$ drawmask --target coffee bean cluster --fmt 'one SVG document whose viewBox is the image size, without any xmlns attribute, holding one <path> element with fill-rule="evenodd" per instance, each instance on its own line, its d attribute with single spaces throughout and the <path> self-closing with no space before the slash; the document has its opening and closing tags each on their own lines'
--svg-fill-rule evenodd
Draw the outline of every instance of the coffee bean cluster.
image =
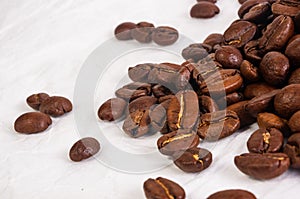
<svg viewBox="0 0 300 199">
<path fill-rule="evenodd" d="M 191 8 L 190 12 L 190 16 L 193 18 L 211 18 L 218 14 L 219 14 L 220 10 L 216 4 L 217 0 L 197 0 L 197 3 Z"/>
<path fill-rule="evenodd" d="M 134 39 L 139 42 L 142 43 L 149 43 L 152 41 L 159 45 L 164 46 L 170 45 L 176 42 L 179 36 L 178 32 L 175 28 L 167 26 L 163 26 L 155 27 L 152 23 L 146 22 L 140 22 L 136 24 L 131 22 L 125 22 L 120 24 L 116 27 L 114 32 L 115 36 L 118 40 L 129 40 Z"/>
</svg>

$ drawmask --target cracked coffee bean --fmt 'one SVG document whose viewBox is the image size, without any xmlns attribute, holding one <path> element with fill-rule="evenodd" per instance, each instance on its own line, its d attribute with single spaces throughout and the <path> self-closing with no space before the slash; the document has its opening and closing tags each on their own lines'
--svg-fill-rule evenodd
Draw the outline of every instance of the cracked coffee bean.
<svg viewBox="0 0 300 199">
<path fill-rule="evenodd" d="M 34 94 L 30 96 L 26 99 L 27 104 L 32 108 L 36 110 L 39 110 L 40 104 L 51 96 L 47 95 L 49 94 L 43 93 L 37 93 L 39 94 Z"/>
<path fill-rule="evenodd" d="M 98 141 L 94 138 L 90 137 L 85 137 L 87 138 L 83 138 L 76 142 L 71 148 L 69 152 L 69 156 L 72 161 L 77 162 L 87 159 L 93 156 L 97 153 L 98 153 L 100 149 L 100 145 Z"/>
<path fill-rule="evenodd" d="M 40 111 L 53 117 L 57 117 L 62 116 L 62 115 L 71 111 L 72 111 L 72 104 L 67 98 L 58 96 L 52 96 L 43 101 L 40 105 L 39 109 Z"/>
</svg>

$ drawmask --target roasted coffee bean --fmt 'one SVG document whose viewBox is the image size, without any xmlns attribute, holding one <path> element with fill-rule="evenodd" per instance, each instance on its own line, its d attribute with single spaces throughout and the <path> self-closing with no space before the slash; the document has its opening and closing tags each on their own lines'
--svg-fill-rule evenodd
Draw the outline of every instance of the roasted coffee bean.
<svg viewBox="0 0 300 199">
<path fill-rule="evenodd" d="M 266 93 L 268 93 L 274 90 L 276 90 L 276 88 L 267 84 L 264 82 L 259 82 L 251 84 L 250 84 L 245 87 L 244 94 L 245 98 L 250 99 L 254 98 L 255 97 L 260 96 Z"/>
<path fill-rule="evenodd" d="M 239 21 L 234 21 L 224 33 L 224 39 L 226 44 L 239 48 L 243 47 L 244 45 L 254 38 L 255 34 L 256 36 L 257 29 L 256 25 L 250 22 L 241 20 L 237 20 Z"/>
<path fill-rule="evenodd" d="M 260 3 L 266 2 L 270 2 L 267 0 L 248 0 L 244 2 L 241 6 L 238 11 L 238 16 L 242 19 L 245 14 L 249 12 L 249 10 L 255 6 Z"/>
<path fill-rule="evenodd" d="M 42 112 L 54 117 L 57 117 L 62 115 L 72 110 L 72 104 L 67 98 L 58 96 L 52 96 L 43 101 L 40 105 L 39 110 Z"/>
<path fill-rule="evenodd" d="M 229 189 L 231 190 L 227 190 L 219 191 L 209 196 L 207 199 L 256 199 L 255 195 L 248 191 L 239 189 Z"/>
<path fill-rule="evenodd" d="M 214 47 L 216 45 L 222 45 L 224 41 L 224 38 L 222 34 L 218 33 L 213 33 L 209 35 L 208 35 L 204 41 L 203 42 L 203 43 L 211 46 L 212 47 Z"/>
<path fill-rule="evenodd" d="M 223 67 L 224 68 L 235 69 L 239 69 L 243 59 L 242 55 L 239 50 L 234 47 L 230 46 L 223 46 L 223 47 L 217 50 L 216 49 L 215 55 L 216 61 L 218 61 Z"/>
<path fill-rule="evenodd" d="M 290 67 L 288 58 L 286 56 L 279 52 L 271 51 L 273 52 L 268 52 L 263 58 L 260 64 L 259 68 L 263 78 L 269 85 L 278 86 L 278 85 L 282 85 L 283 83 L 286 79 L 289 72 Z"/>
<path fill-rule="evenodd" d="M 202 59 L 208 56 L 208 53 L 212 51 L 212 49 L 211 45 L 203 43 L 195 43 L 197 44 L 192 44 L 187 47 L 184 50 L 183 48 L 182 54 L 183 58 L 187 60 L 191 59 L 195 62 L 197 62 Z"/>
<path fill-rule="evenodd" d="M 147 83 L 149 82 L 148 79 L 149 72 L 155 67 L 156 67 L 156 64 L 148 63 L 144 63 L 146 64 L 139 64 L 133 67 L 129 67 L 128 71 L 128 75 L 130 78 L 131 79 L 136 82 L 143 82 Z"/>
<path fill-rule="evenodd" d="M 254 117 L 256 117 L 258 113 L 264 112 L 268 110 L 272 110 L 273 108 L 273 104 L 276 93 L 277 95 L 280 91 L 280 89 L 278 89 L 272 91 L 253 98 L 245 104 L 245 110 L 249 113 Z"/>
<path fill-rule="evenodd" d="M 179 168 L 185 172 L 193 173 L 200 172 L 206 169 L 211 165 L 212 161 L 212 156 L 211 152 L 205 149 L 201 148 L 191 148 L 183 152 L 178 152 L 178 154 L 174 154 L 174 164 Z"/>
<path fill-rule="evenodd" d="M 109 121 L 113 121 L 118 119 L 122 117 L 127 106 L 127 102 L 124 100 L 120 98 L 112 98 L 108 100 L 101 105 L 98 110 L 98 115 L 99 119 Z"/>
<path fill-rule="evenodd" d="M 259 127 L 259 128 L 266 129 L 275 128 L 279 130 L 283 133 L 284 137 L 288 137 L 286 136 L 290 134 L 289 133 L 290 130 L 287 123 L 287 120 L 284 119 L 272 113 L 264 112 L 266 113 L 259 113 L 257 116 L 257 123 Z"/>
<path fill-rule="evenodd" d="M 117 97 L 122 98 L 129 102 L 137 98 L 145 96 L 148 96 L 152 94 L 151 91 L 151 84 L 144 83 L 138 82 L 134 82 L 124 86 L 116 91 L 115 94 Z"/>
<path fill-rule="evenodd" d="M 297 69 L 293 71 L 288 81 L 288 84 L 300 84 L 300 68 L 297 68 Z"/>
<path fill-rule="evenodd" d="M 158 85 L 154 85 L 152 88 L 153 95 L 157 98 L 159 98 L 169 95 L 173 95 L 173 92 L 168 88 L 164 86 L 157 84 Z"/>
<path fill-rule="evenodd" d="M 149 96 L 143 96 L 145 97 L 141 97 L 136 99 L 129 103 L 128 107 L 129 113 L 132 113 L 139 110 L 149 110 L 151 106 L 152 106 L 157 103 L 157 98 Z"/>
<path fill-rule="evenodd" d="M 255 118 L 247 111 L 246 112 L 245 105 L 250 101 L 241 101 L 227 107 L 227 110 L 235 111 L 233 112 L 237 113 L 237 114 L 240 121 L 240 128 L 242 128 L 255 122 Z"/>
<path fill-rule="evenodd" d="M 244 97 L 242 93 L 238 92 L 234 92 L 232 93 L 231 93 L 223 97 L 218 100 L 217 99 L 217 103 L 220 107 L 220 109 L 225 109 L 226 107 L 236 103 L 244 100 Z"/>
<path fill-rule="evenodd" d="M 198 136 L 196 132 L 193 131 L 179 130 L 164 135 L 158 139 L 157 144 L 157 146 L 160 152 L 165 155 L 173 155 L 175 152 L 180 151 L 184 151 L 190 148 L 197 147 L 200 141 Z"/>
<path fill-rule="evenodd" d="M 251 41 L 250 41 L 245 45 L 243 50 L 244 50 L 245 57 L 250 61 L 255 63 L 259 63 L 260 62 L 262 58 L 263 52 L 259 47 L 259 41 L 257 40 L 253 40 Z"/>
<path fill-rule="evenodd" d="M 280 50 L 285 46 L 289 39 L 293 36 L 294 32 L 294 24 L 292 19 L 288 16 L 280 15 L 273 20 L 273 22 L 268 25 L 263 33 L 262 37 L 259 40 L 259 48 L 263 50 L 263 52 L 267 52 Z"/>
<path fill-rule="evenodd" d="M 248 12 L 244 14 L 242 19 L 248 21 L 250 21 L 256 23 L 264 23 L 267 18 L 272 14 L 271 8 L 271 4 L 268 2 L 261 2 L 263 3 L 258 3 L 258 4 L 253 6 Z"/>
<path fill-rule="evenodd" d="M 93 156 L 100 151 L 100 144 L 95 138 L 89 137 L 85 137 L 87 138 L 83 138 L 76 142 L 71 148 L 69 152 L 69 156 L 72 161 L 77 162 L 87 159 Z"/>
<path fill-rule="evenodd" d="M 40 104 L 48 98 L 49 98 L 49 95 L 45 93 L 37 93 L 39 94 L 34 94 L 30 96 L 26 99 L 27 104 L 32 108 L 36 110 L 39 110 Z"/>
<path fill-rule="evenodd" d="M 47 115 L 43 113 L 37 112 L 29 112 L 24 114 L 23 114 L 17 118 L 14 124 L 14 127 L 15 131 L 16 131 L 23 134 L 33 134 L 41 132 L 47 129 L 52 123 L 52 122 L 51 118 Z"/>
<path fill-rule="evenodd" d="M 297 35 L 293 37 L 292 38 L 287 46 L 285 51 L 285 55 L 288 57 L 292 64 L 292 65 L 297 66 L 300 64 L 300 53 L 299 55 L 300 49 L 300 34 Z"/>
<path fill-rule="evenodd" d="M 298 169 L 300 169 L 300 133 L 295 133 L 289 138 L 286 145 L 284 149 L 284 153 L 285 153 L 289 156 L 291 163 L 291 167 Z"/>
<path fill-rule="evenodd" d="M 248 0 L 238 0 L 240 4 L 242 4 Z"/>
<path fill-rule="evenodd" d="M 271 129 L 259 129 L 254 132 L 250 137 L 247 142 L 247 147 L 249 151 L 249 152 L 256 153 L 273 153 L 280 152 L 281 149 L 283 145 L 283 138 L 284 140 L 282 133 L 278 130 L 274 128 L 269 128 Z"/>
<path fill-rule="evenodd" d="M 300 91 L 299 93 L 300 88 L 300 84 L 292 84 L 283 88 L 275 97 L 274 102 L 274 106 L 277 113 L 281 116 L 285 118 L 289 118 L 290 117 L 296 112 L 299 110 L 300 110 Z"/>
<path fill-rule="evenodd" d="M 152 40 L 157 44 L 163 46 L 170 45 L 176 42 L 179 36 L 179 34 L 177 30 L 171 27 L 167 26 L 161 26 L 156 28 L 155 28 L 152 34 Z"/>
<path fill-rule="evenodd" d="M 286 15 L 294 17 L 295 16 L 300 12 L 300 2 L 297 0 L 280 0 L 272 4 L 272 10 L 273 14 L 278 15 Z"/>
<path fill-rule="evenodd" d="M 288 156 L 286 154 L 282 153 L 266 153 L 262 154 L 254 153 L 245 153 L 234 158 L 234 162 L 238 169 L 245 174 L 250 176 L 256 179 L 263 180 L 274 178 L 281 175 L 282 174 L 286 171 L 287 171 L 290 165 L 290 160 Z"/>
<path fill-rule="evenodd" d="M 131 33 L 132 29 L 138 28 L 136 27 L 138 26 L 134 23 L 130 22 L 125 22 L 123 23 L 122 23 L 116 27 L 114 31 L 115 37 L 119 40 L 128 40 L 132 39 Z"/>
<path fill-rule="evenodd" d="M 205 81 L 201 83 L 200 88 L 202 93 L 208 95 L 222 95 L 220 96 L 227 94 L 237 91 L 242 85 L 243 84 L 243 80 L 240 74 L 239 70 L 231 69 L 224 69 L 222 70 L 216 71 L 216 72 L 208 77 Z"/>
<path fill-rule="evenodd" d="M 300 132 L 300 110 L 298 111 L 292 115 L 288 122 L 289 128 L 290 128 L 292 132 Z"/>
<path fill-rule="evenodd" d="M 194 18 L 211 18 L 220 12 L 219 8 L 214 4 L 215 3 L 204 1 L 200 1 L 202 2 L 199 2 L 195 5 L 194 5 L 190 11 L 190 16 Z"/>
<path fill-rule="evenodd" d="M 218 1 L 216 0 L 197 0 L 198 2 L 202 1 L 206 1 L 210 2 L 215 3 Z"/>
<path fill-rule="evenodd" d="M 224 110 L 222 111 L 218 111 L 216 112 L 203 114 L 200 118 L 200 120 L 197 132 L 200 138 L 210 141 L 215 141 L 226 137 L 231 135 L 239 129 L 240 125 L 240 121 L 238 115 L 234 111 L 228 110 Z"/>
<path fill-rule="evenodd" d="M 170 100 L 167 101 L 165 101 L 161 104 L 157 105 L 155 108 L 151 109 L 149 114 L 151 122 L 152 128 L 156 131 L 160 131 L 165 127 L 166 123 L 166 110 L 168 106 L 164 107 L 164 105 L 162 104 L 169 104 Z"/>
<path fill-rule="evenodd" d="M 300 30 L 300 12 L 295 16 L 294 21 L 296 28 L 296 30 L 299 34 Z"/>
<path fill-rule="evenodd" d="M 243 60 L 243 61 L 240 66 L 241 75 L 248 81 L 251 82 L 255 82 L 259 80 L 260 80 L 260 75 L 257 67 L 256 67 L 250 62 L 246 60 Z"/>
<path fill-rule="evenodd" d="M 151 179 L 151 178 L 145 181 L 143 187 L 145 195 L 147 199 L 172 199 L 170 198 L 179 199 L 185 199 L 185 192 L 183 188 L 181 186 L 174 182 L 165 178 L 159 177 L 155 179 Z"/>
<path fill-rule="evenodd" d="M 203 95 L 198 98 L 199 102 L 199 109 L 201 113 L 210 113 L 214 112 L 219 111 L 218 105 L 216 103 L 212 98 L 208 96 Z"/>
<path fill-rule="evenodd" d="M 195 63 L 195 67 L 192 72 L 191 79 L 195 85 L 195 88 L 193 88 L 197 91 L 199 91 L 200 88 L 202 83 L 211 76 L 215 73 L 219 71 L 220 69 L 213 60 L 200 60 L 196 65 Z"/>
<path fill-rule="evenodd" d="M 197 95 L 194 91 L 188 90 L 184 90 L 186 91 L 180 91 L 176 94 L 176 98 L 173 98 L 170 102 L 169 106 L 167 110 L 167 119 L 169 128 L 173 131 L 174 131 L 178 129 L 192 129 L 195 125 L 197 121 L 199 113 L 199 109 L 194 107 L 198 107 L 198 99 Z"/>
<path fill-rule="evenodd" d="M 137 24 L 135 29 L 132 29 L 131 34 L 132 38 L 136 40 L 141 43 L 150 43 L 152 40 L 152 33 L 154 29 L 154 25 L 152 23 L 146 22 L 141 22 Z"/>
</svg>

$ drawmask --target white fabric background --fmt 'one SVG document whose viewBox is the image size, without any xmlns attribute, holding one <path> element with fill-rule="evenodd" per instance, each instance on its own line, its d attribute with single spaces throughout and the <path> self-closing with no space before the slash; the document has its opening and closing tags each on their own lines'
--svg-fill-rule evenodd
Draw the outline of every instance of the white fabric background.
<svg viewBox="0 0 300 199">
<path fill-rule="evenodd" d="M 72 100 L 76 78 L 84 62 L 90 53 L 103 42 L 112 37 L 114 28 L 120 23 L 126 21 L 148 21 L 157 25 L 169 25 L 175 27 L 183 34 L 197 42 L 201 42 L 209 34 L 213 32 L 222 33 L 237 16 L 237 10 L 239 5 L 237 0 L 229 1 L 221 0 L 217 1 L 222 13 L 211 19 L 203 20 L 189 18 L 189 11 L 195 2 L 194 0 L 175 1 L 171 0 L 138 0 L 112 0 L 108 1 L 98 0 L 53 0 L 49 1 L 39 0 L 0 0 L 0 9 L 0 130 L 0 199 L 50 199 L 55 198 L 94 199 L 98 198 L 113 199 L 137 199 L 144 198 L 142 187 L 143 183 L 146 179 L 160 176 L 169 178 L 179 183 L 185 188 L 188 199 L 202 199 L 215 192 L 223 189 L 236 188 L 246 189 L 253 192 L 259 198 L 267 199 L 282 198 L 299 198 L 298 194 L 300 188 L 299 171 L 290 170 L 278 178 L 266 181 L 254 180 L 239 172 L 233 163 L 233 157 L 238 154 L 246 152 L 246 141 L 256 125 L 221 141 L 217 145 L 209 143 L 204 143 L 200 145 L 211 150 L 214 158 L 213 164 L 206 170 L 198 174 L 185 174 L 173 165 L 155 172 L 136 175 L 124 172 L 119 172 L 103 165 L 94 159 L 78 163 L 71 162 L 68 158 L 68 152 L 73 143 L 81 137 L 77 132 L 73 112 L 63 117 L 53 119 L 53 124 L 46 132 L 29 136 L 16 133 L 13 128 L 14 121 L 21 114 L 32 110 L 26 105 L 25 100 L 31 94 L 43 91 L 53 95 L 63 95 Z M 96 98 L 95 107 L 111 96 L 115 88 L 105 88 L 103 94 L 98 90 L 95 94 Z M 119 133 L 115 138 L 111 138 L 113 144 L 122 144 L 130 142 L 127 136 Z M 156 55 L 152 58 L 147 57 L 147 61 L 174 61 Z M 119 84 L 113 79 L 109 79 L 102 84 Z M 132 65 L 120 61 L 114 65 L 124 64 L 124 69 Z M 143 144 L 137 141 L 131 141 L 134 143 L 149 147 L 149 142 Z M 136 150 L 132 148 L 127 146 L 128 150 Z M 99 121 L 99 125 L 107 126 Z M 134 56 L 129 59 L 134 61 Z M 109 132 L 111 127 L 106 127 Z M 97 156 L 101 158 L 101 153 Z"/>
</svg>

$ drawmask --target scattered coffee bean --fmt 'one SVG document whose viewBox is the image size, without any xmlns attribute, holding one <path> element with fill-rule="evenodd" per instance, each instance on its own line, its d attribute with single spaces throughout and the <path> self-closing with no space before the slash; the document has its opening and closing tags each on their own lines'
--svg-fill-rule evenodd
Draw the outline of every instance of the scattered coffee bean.
<svg viewBox="0 0 300 199">
<path fill-rule="evenodd" d="M 208 53 L 212 51 L 212 49 L 211 45 L 202 43 L 195 43 L 190 45 L 184 49 L 182 50 L 182 54 L 183 58 L 187 60 L 191 59 L 195 62 L 197 62 L 202 59 L 208 56 Z"/>
<path fill-rule="evenodd" d="M 49 98 L 49 95 L 45 93 L 37 93 L 39 94 L 34 94 L 30 96 L 26 99 L 27 104 L 32 108 L 36 110 L 39 110 L 40 104 L 48 98 Z"/>
<path fill-rule="evenodd" d="M 179 36 L 179 34 L 177 30 L 171 27 L 165 26 L 161 26 L 156 28 L 155 28 L 152 34 L 152 40 L 157 44 L 163 46 L 170 45 L 176 42 Z"/>
<path fill-rule="evenodd" d="M 257 4 L 252 7 L 251 8 L 248 12 L 244 13 L 243 17 L 242 19 L 247 21 L 254 22 L 259 24 L 263 23 L 267 20 L 270 15 L 272 15 L 271 8 L 271 4 L 268 2 L 262 2 Z"/>
<path fill-rule="evenodd" d="M 90 137 L 85 137 L 87 138 L 83 138 L 76 142 L 71 148 L 69 152 L 69 156 L 72 161 L 77 162 L 87 159 L 93 156 L 97 153 L 98 153 L 100 149 L 100 145 L 98 141 L 94 138 Z"/>
<path fill-rule="evenodd" d="M 286 137 L 290 134 L 290 130 L 287 123 L 287 120 L 284 119 L 272 113 L 264 112 L 266 113 L 259 113 L 257 116 L 257 123 L 259 127 L 260 128 L 264 129 L 268 129 L 275 128 L 279 130 L 283 133 L 284 137 Z"/>
<path fill-rule="evenodd" d="M 210 18 L 214 16 L 220 12 L 219 8 L 213 3 L 205 1 L 201 1 L 192 7 L 192 8 L 190 12 L 190 16 L 194 18 Z"/>
<path fill-rule="evenodd" d="M 108 100 L 101 105 L 98 110 L 98 116 L 101 120 L 112 121 L 116 120 L 122 117 L 126 107 L 127 107 L 127 102 L 124 100 L 120 98 L 112 98 Z"/>
<path fill-rule="evenodd" d="M 241 75 L 248 81 L 251 82 L 256 82 L 260 80 L 260 75 L 258 69 L 258 67 L 256 67 L 250 62 L 246 60 L 243 60 L 243 61 L 240 66 Z"/>
<path fill-rule="evenodd" d="M 287 15 L 293 17 L 297 15 L 300 11 L 300 2 L 296 0 L 279 0 L 272 4 L 272 10 L 273 14 L 278 15 Z"/>
<path fill-rule="evenodd" d="M 300 169 L 300 133 L 295 133 L 289 138 L 286 145 L 284 149 L 284 153 L 286 153 L 289 157 L 291 161 L 291 167 L 298 169 Z"/>
<path fill-rule="evenodd" d="M 210 47 L 214 47 L 216 45 L 220 45 L 224 43 L 224 38 L 222 34 L 218 33 L 211 33 L 213 34 L 208 35 L 204 41 L 203 40 L 203 44 L 206 44 L 212 46 Z"/>
<path fill-rule="evenodd" d="M 62 115 L 72 110 L 72 104 L 67 98 L 58 96 L 52 96 L 43 101 L 40 105 L 39 110 L 44 113 L 51 115 L 49 116 L 57 117 Z"/>
<path fill-rule="evenodd" d="M 137 28 L 136 24 L 131 22 L 126 22 L 122 23 L 116 27 L 114 32 L 115 36 L 118 40 L 131 40 L 132 38 L 131 32 L 133 28 L 134 29 Z"/>
<path fill-rule="evenodd" d="M 240 128 L 242 128 L 246 126 L 254 123 L 255 121 L 255 117 L 254 117 L 246 110 L 245 106 L 249 101 L 245 100 L 247 101 L 241 101 L 231 105 L 227 107 L 227 110 L 230 110 L 235 112 L 238 116 L 240 123 Z"/>
<path fill-rule="evenodd" d="M 144 83 L 138 82 L 134 82 L 124 86 L 116 91 L 115 94 L 117 97 L 122 98 L 129 102 L 137 98 L 144 96 L 148 96 L 152 94 L 151 91 L 152 91 L 151 86 L 151 84 Z"/>
<path fill-rule="evenodd" d="M 207 199 L 256 199 L 255 195 L 248 191 L 239 189 L 229 189 L 231 190 L 227 190 L 219 191 L 209 196 Z"/>
<path fill-rule="evenodd" d="M 141 43 L 150 43 L 152 40 L 152 33 L 154 29 L 154 25 L 152 23 L 146 22 L 141 22 L 137 24 L 135 29 L 132 29 L 131 34 L 132 38 L 136 40 Z"/>
</svg>

